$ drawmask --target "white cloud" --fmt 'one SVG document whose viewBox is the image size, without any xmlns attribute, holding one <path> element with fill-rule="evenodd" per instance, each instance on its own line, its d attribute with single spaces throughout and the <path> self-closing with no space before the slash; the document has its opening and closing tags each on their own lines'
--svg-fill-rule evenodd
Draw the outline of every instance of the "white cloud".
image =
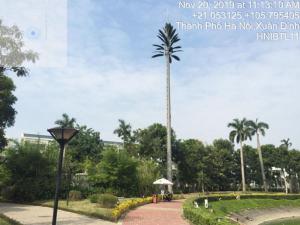
<svg viewBox="0 0 300 225">
<path fill-rule="evenodd" d="M 69 63 L 67 68 L 51 69 L 44 69 L 33 68 L 30 78 L 15 78 L 17 89 L 16 94 L 19 99 L 16 106 L 18 113 L 15 127 L 8 130 L 8 136 L 17 136 L 23 131 L 43 133 L 65 112 L 76 118 L 81 123 L 100 131 L 103 139 L 116 139 L 112 132 L 117 127 L 119 118 L 123 118 L 137 128 L 143 128 L 154 122 L 165 122 L 165 72 L 163 59 L 151 60 L 151 45 L 155 37 L 158 22 L 163 20 L 164 15 L 159 15 L 166 9 L 156 6 L 151 11 L 148 6 L 153 1 L 146 1 L 132 8 L 129 3 L 125 11 L 129 13 L 140 5 L 138 16 L 140 20 L 132 14 L 130 18 L 120 14 L 113 19 L 111 15 L 115 15 L 101 4 L 97 8 L 92 0 L 75 6 L 71 6 L 70 12 Z M 179 138 L 198 138 L 208 143 L 219 137 L 227 138 L 229 130 L 226 125 L 234 118 L 246 117 L 250 119 L 258 118 L 270 124 L 270 129 L 262 143 L 278 144 L 282 138 L 290 137 L 295 147 L 300 148 L 300 140 L 296 137 L 300 131 L 297 125 L 300 109 L 297 101 L 299 96 L 300 69 L 298 65 L 299 45 L 295 42 L 278 43 L 258 42 L 246 42 L 246 39 L 220 34 L 214 36 L 200 33 L 187 33 L 181 32 L 183 51 L 181 55 L 182 62 L 172 64 L 172 112 L 173 126 Z M 122 7 L 122 1 L 118 1 L 115 8 Z M 121 26 L 128 21 L 132 22 L 131 26 Z M 143 9 L 147 9 L 148 14 L 142 17 Z M 146 23 L 141 26 L 133 26 L 140 23 Z M 107 20 L 108 26 L 103 22 Z"/>
</svg>

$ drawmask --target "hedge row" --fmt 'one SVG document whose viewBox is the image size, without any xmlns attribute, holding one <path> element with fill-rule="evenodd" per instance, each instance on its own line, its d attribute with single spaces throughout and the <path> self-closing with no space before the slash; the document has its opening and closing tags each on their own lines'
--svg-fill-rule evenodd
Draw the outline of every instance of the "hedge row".
<svg viewBox="0 0 300 225">
<path fill-rule="evenodd" d="M 288 194 L 290 195 L 283 194 L 279 193 L 281 194 L 216 194 L 208 196 L 201 196 L 196 199 L 196 201 L 198 204 L 202 204 L 206 198 L 210 202 L 222 200 L 232 200 L 237 199 L 238 195 L 240 199 L 270 199 L 277 200 L 281 199 L 292 200 L 299 199 L 300 197 L 300 195 L 298 194 Z"/>
<path fill-rule="evenodd" d="M 199 225 L 214 225 L 219 224 L 215 218 L 211 218 L 206 216 L 208 215 L 203 215 L 199 209 L 194 207 L 194 203 L 197 201 L 198 205 L 203 205 L 205 199 L 208 199 L 209 202 L 217 201 L 222 200 L 233 200 L 238 198 L 243 199 L 270 199 L 277 200 L 281 199 L 292 200 L 300 199 L 300 195 L 298 194 L 291 194 L 287 195 L 283 194 L 213 194 L 208 196 L 204 196 L 194 197 L 186 200 L 183 206 L 183 213 L 185 218 L 192 222 L 192 224 Z"/>
</svg>

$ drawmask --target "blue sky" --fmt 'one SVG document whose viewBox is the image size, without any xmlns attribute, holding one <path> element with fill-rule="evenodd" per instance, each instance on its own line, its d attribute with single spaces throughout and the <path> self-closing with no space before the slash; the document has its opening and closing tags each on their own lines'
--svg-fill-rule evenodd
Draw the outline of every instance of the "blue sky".
<svg viewBox="0 0 300 225">
<path fill-rule="evenodd" d="M 7 130 L 7 137 L 19 137 L 22 132 L 27 132 L 45 134 L 47 128 L 52 127 L 56 119 L 60 118 L 62 113 L 66 113 L 75 118 L 79 124 L 85 124 L 100 132 L 104 140 L 119 140 L 112 132 L 118 125 L 118 119 L 123 119 L 128 122 L 135 128 L 143 128 L 155 122 L 165 123 L 165 75 L 163 59 L 150 59 L 153 50 L 152 43 L 159 43 L 155 33 L 164 25 L 167 18 L 172 22 L 188 18 L 189 12 L 177 8 L 176 1 L 130 0 L 73 0 L 68 2 L 67 15 L 67 65 L 60 67 L 32 67 L 28 78 L 13 78 L 17 87 L 15 94 L 19 98 L 16 104 L 17 114 L 15 126 Z M 269 123 L 270 129 L 262 142 L 279 145 L 281 139 L 290 137 L 294 147 L 300 148 L 300 141 L 298 137 L 300 130 L 298 123 L 300 116 L 300 107 L 298 101 L 300 94 L 299 42 L 294 41 L 276 42 L 256 41 L 253 35 L 246 32 L 231 32 L 227 31 L 209 32 L 178 30 L 184 52 L 180 54 L 181 61 L 172 64 L 172 125 L 179 139 L 196 138 L 206 143 L 211 143 L 214 138 L 227 138 L 229 131 L 227 125 L 232 119 L 246 117 L 250 119 L 259 119 Z"/>
</svg>

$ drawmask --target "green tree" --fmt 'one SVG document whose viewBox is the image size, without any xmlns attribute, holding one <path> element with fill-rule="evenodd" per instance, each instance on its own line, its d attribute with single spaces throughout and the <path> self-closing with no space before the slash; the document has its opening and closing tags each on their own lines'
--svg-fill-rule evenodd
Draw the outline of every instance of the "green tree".
<svg viewBox="0 0 300 225">
<path fill-rule="evenodd" d="M 143 159 L 139 161 L 138 160 L 137 172 L 138 192 L 140 196 L 148 196 L 154 193 L 155 191 L 155 187 L 152 183 L 160 177 L 160 172 L 159 167 L 157 163 L 151 160 L 147 160 Z"/>
<path fill-rule="evenodd" d="M 95 167 L 92 163 L 88 168 L 88 179 L 92 182 L 94 187 L 102 187 L 108 190 L 112 190 L 114 194 L 125 196 L 131 196 L 137 194 L 137 161 L 131 157 L 130 157 L 128 153 L 124 151 L 119 151 L 112 147 L 110 147 L 102 152 L 102 159 L 100 163 L 96 164 Z"/>
<path fill-rule="evenodd" d="M 282 146 L 286 147 L 288 149 L 290 149 L 288 148 L 292 146 L 292 144 L 289 138 L 281 140 Z"/>
<path fill-rule="evenodd" d="M 246 183 L 251 184 L 253 184 L 263 186 L 263 182 L 261 178 L 260 165 L 258 158 L 258 156 L 257 149 L 256 149 L 249 145 L 244 145 L 243 149 L 244 155 L 245 170 L 246 176 Z"/>
<path fill-rule="evenodd" d="M 277 174 L 277 178 L 276 180 L 273 173 L 272 175 L 272 167 L 282 168 L 281 169 L 285 168 L 289 165 L 290 161 L 289 156 L 289 152 L 286 148 L 285 146 L 274 147 L 276 146 L 269 144 L 267 145 L 262 145 L 261 147 L 264 160 L 264 164 L 266 173 L 266 179 L 271 183 L 273 180 L 273 186 L 277 186 L 277 184 L 281 184 L 282 187 L 283 185 L 279 173 Z"/>
<path fill-rule="evenodd" d="M 119 126 L 118 128 L 114 130 L 114 134 L 118 134 L 116 135 L 123 140 L 123 145 L 125 150 L 132 155 L 136 155 L 136 151 L 137 151 L 135 144 L 134 145 L 135 140 L 132 129 L 131 125 L 129 123 L 127 124 L 124 120 L 120 119 L 119 120 Z"/>
<path fill-rule="evenodd" d="M 6 198 L 10 200 L 19 201 L 32 201 L 38 199 L 48 199 L 53 197 L 55 184 L 55 179 L 56 161 L 49 158 L 44 155 L 45 147 L 39 144 L 34 144 L 27 142 L 25 142 L 20 144 L 13 148 L 6 150 L 6 159 L 3 165 L 10 175 L 9 179 L 5 181 L 5 187 L 2 191 L 2 195 Z"/>
<path fill-rule="evenodd" d="M 6 70 L 14 72 L 18 76 L 24 76 L 28 75 L 28 70 L 22 66 L 24 62 L 35 62 L 38 58 L 38 54 L 31 50 L 25 50 L 24 47 L 25 45 L 23 39 L 23 35 L 19 28 L 14 25 L 10 27 L 3 24 L 0 19 L 0 74 L 4 74 Z"/>
<path fill-rule="evenodd" d="M 204 189 L 206 178 L 204 171 L 205 162 L 205 158 L 208 154 L 202 142 L 198 140 L 193 139 L 184 140 L 179 142 L 178 152 L 176 155 L 176 160 L 178 171 L 178 179 L 180 183 L 182 188 L 189 187 L 190 191 L 194 192 L 200 188 Z"/>
<path fill-rule="evenodd" d="M 167 103 L 166 101 L 167 109 L 167 177 L 169 181 L 172 181 L 172 160 L 171 137 L 171 110 L 170 87 L 170 64 L 172 63 L 172 59 L 179 61 L 180 59 L 175 53 L 181 51 L 181 46 L 173 46 L 180 41 L 178 34 L 174 28 L 170 23 L 166 23 L 163 29 L 160 29 L 157 36 L 160 40 L 162 44 L 155 44 L 152 46 L 156 47 L 155 55 L 152 56 L 152 58 L 160 57 L 164 56 L 166 61 L 166 85 Z M 169 191 L 172 192 L 172 186 L 169 186 Z"/>
<path fill-rule="evenodd" d="M 25 76 L 28 74 L 28 70 L 21 65 L 26 61 L 35 62 L 38 58 L 38 54 L 30 50 L 24 50 L 24 46 L 23 37 L 21 32 L 17 26 L 11 26 L 11 27 L 3 25 L 0 19 L 0 113 L 0 150 L 6 146 L 7 142 L 5 135 L 5 129 L 14 125 L 16 111 L 13 106 L 17 99 L 13 94 L 15 87 L 12 80 L 6 76 L 7 72 L 12 72 L 19 76 Z"/>
<path fill-rule="evenodd" d="M 166 165 L 167 158 L 165 153 L 167 149 L 167 131 L 166 127 L 158 123 L 155 123 L 144 129 L 142 129 L 135 131 L 135 135 L 138 145 L 138 152 L 140 157 L 154 160 L 155 161 L 160 165 L 162 173 L 162 175 L 166 175 L 165 165 Z M 172 129 L 172 144 L 174 151 L 176 148 L 176 139 L 174 131 Z"/>
<path fill-rule="evenodd" d="M 76 129 L 80 130 L 79 131 L 78 133 L 72 140 L 68 145 L 68 154 L 69 152 L 71 158 L 70 160 L 77 163 L 82 164 L 86 159 L 90 159 L 90 160 L 95 162 L 99 162 L 101 157 L 101 153 L 103 149 L 103 142 L 100 137 L 100 133 L 96 131 L 95 131 L 91 128 L 87 128 L 87 126 L 82 126 L 76 125 Z"/>
<path fill-rule="evenodd" d="M 63 128 L 74 128 L 76 123 L 76 119 L 74 118 L 70 118 L 68 114 L 64 113 L 63 115 L 62 113 L 62 119 L 57 120 L 56 119 L 55 124 Z"/>
<path fill-rule="evenodd" d="M 228 127 L 234 129 L 230 132 L 229 137 L 230 141 L 238 143 L 240 143 L 240 153 L 241 167 L 242 185 L 242 189 L 244 193 L 246 190 L 245 174 L 244 167 L 243 145 L 243 142 L 247 140 L 248 138 L 251 140 L 250 128 L 247 126 L 247 122 L 246 118 L 241 119 L 243 120 L 236 119 L 232 120 L 234 121 L 230 123 L 229 122 Z"/>
<path fill-rule="evenodd" d="M 0 73 L 0 125 L 0 150 L 4 148 L 7 144 L 7 141 L 5 137 L 4 138 L 6 128 L 13 126 L 15 119 L 16 111 L 13 106 L 17 99 L 13 94 L 13 92 L 15 89 L 15 87 L 12 80 L 8 77 L 7 77 Z"/>
<path fill-rule="evenodd" d="M 263 159 L 261 149 L 260 139 L 260 135 L 265 136 L 265 133 L 268 128 L 269 130 L 269 126 L 267 123 L 263 122 L 259 122 L 257 118 L 255 122 L 251 120 L 247 122 L 249 127 L 250 127 L 252 136 L 253 135 L 256 135 L 257 141 L 257 149 L 259 157 L 261 172 L 263 184 L 265 192 L 267 192 L 268 191 L 266 179 L 265 174 Z"/>
<path fill-rule="evenodd" d="M 213 190 L 221 191 L 230 190 L 234 188 L 234 184 L 235 180 L 234 172 L 236 167 L 234 163 L 234 146 L 230 141 L 221 139 L 215 139 L 212 146 L 207 146 L 208 155 L 205 159 L 205 173 L 207 173 L 208 181 L 208 186 Z"/>
</svg>

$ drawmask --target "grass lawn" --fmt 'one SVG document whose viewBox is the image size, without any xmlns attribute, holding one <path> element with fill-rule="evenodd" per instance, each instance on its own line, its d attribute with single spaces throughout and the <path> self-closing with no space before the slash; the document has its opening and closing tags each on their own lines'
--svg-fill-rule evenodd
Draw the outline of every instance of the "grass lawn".
<svg viewBox="0 0 300 225">
<path fill-rule="evenodd" d="M 21 225 L 21 224 L 8 218 L 2 214 L 0 214 L 0 225 Z"/>
<path fill-rule="evenodd" d="M 92 203 L 87 199 L 79 201 L 70 201 L 68 206 L 67 207 L 66 200 L 60 200 L 59 203 L 59 208 L 68 211 L 80 213 L 86 215 L 95 217 L 108 220 L 112 220 L 112 209 L 105 208 L 101 208 L 98 204 L 94 203 Z M 35 202 L 35 204 L 44 206 L 48 206 L 52 207 L 53 205 L 53 200 L 49 200 L 51 201 L 43 201 Z"/>
<path fill-rule="evenodd" d="M 300 223 L 300 219 L 280 219 L 282 220 L 278 220 L 270 222 L 266 222 L 260 225 L 299 225 Z"/>
<path fill-rule="evenodd" d="M 0 225 L 11 225 L 11 223 L 10 223 L 5 220 L 1 218 L 0 219 Z"/>
<path fill-rule="evenodd" d="M 282 199 L 278 200 L 270 199 L 243 199 L 241 200 L 224 200 L 212 202 L 209 203 L 211 208 L 212 209 L 205 209 L 203 205 L 202 205 L 196 210 L 200 210 L 202 215 L 206 217 L 207 218 L 225 218 L 229 213 L 234 212 L 240 212 L 244 210 L 253 209 L 265 208 L 288 207 L 300 207 L 300 199 L 294 200 L 290 200 Z M 220 225 L 223 225 L 236 224 L 226 219 L 221 219 Z M 300 224 L 299 222 L 298 225 Z"/>
</svg>

